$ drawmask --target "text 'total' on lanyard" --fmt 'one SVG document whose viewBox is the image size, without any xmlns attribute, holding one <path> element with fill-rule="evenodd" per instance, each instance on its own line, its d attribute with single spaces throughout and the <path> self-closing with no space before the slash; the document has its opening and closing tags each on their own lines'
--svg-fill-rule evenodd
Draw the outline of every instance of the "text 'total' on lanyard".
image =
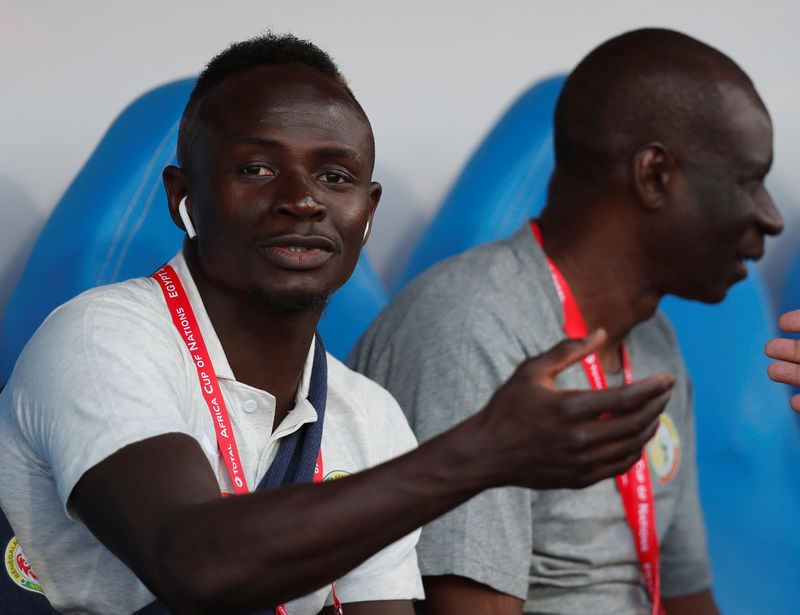
<svg viewBox="0 0 800 615">
<path fill-rule="evenodd" d="M 644 450 L 641 457 L 627 472 L 616 477 L 627 520 L 632 532 L 635 545 L 646 588 L 653 604 L 652 615 L 664 615 L 660 597 L 659 548 L 656 530 L 654 501 L 649 470 Z M 588 332 L 580 309 L 563 275 L 552 260 L 545 255 L 554 285 L 564 313 L 564 331 L 569 338 L 576 339 L 586 336 Z M 596 353 L 592 353 L 582 359 L 582 364 L 588 380 L 594 390 L 607 389 L 607 383 L 602 366 Z M 621 349 L 624 383 L 629 384 L 634 382 L 633 373 L 627 351 L 623 343 Z M 536 221 L 531 221 L 531 229 L 543 250 L 541 232 Z"/>
</svg>

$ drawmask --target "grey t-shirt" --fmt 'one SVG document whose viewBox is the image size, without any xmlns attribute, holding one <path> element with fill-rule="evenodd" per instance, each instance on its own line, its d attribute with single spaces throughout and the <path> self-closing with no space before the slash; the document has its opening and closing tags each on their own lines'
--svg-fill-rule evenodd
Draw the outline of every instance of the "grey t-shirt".
<svg viewBox="0 0 800 615">
<path fill-rule="evenodd" d="M 351 354 L 348 364 L 388 388 L 399 402 L 420 441 L 429 439 L 477 412 L 526 357 L 538 355 L 563 339 L 563 314 L 543 255 L 527 224 L 510 239 L 481 246 L 436 265 L 408 285 L 377 318 Z M 418 550 L 422 575 L 453 574 L 468 577 L 526 601 L 525 613 L 649 614 L 650 609 L 632 537 L 614 479 L 610 479 L 581 490 L 530 491 L 516 487 L 488 490 L 424 528 Z M 671 327 L 661 313 L 633 329 L 626 342 L 636 380 L 662 371 L 675 375 L 677 382 L 660 427 L 647 449 L 655 496 L 657 529 L 661 546 L 662 596 L 677 596 L 698 592 L 711 586 L 704 528 L 697 491 L 690 384 Z M 590 388 L 580 365 L 573 365 L 558 376 L 556 383 L 563 388 Z"/>
</svg>

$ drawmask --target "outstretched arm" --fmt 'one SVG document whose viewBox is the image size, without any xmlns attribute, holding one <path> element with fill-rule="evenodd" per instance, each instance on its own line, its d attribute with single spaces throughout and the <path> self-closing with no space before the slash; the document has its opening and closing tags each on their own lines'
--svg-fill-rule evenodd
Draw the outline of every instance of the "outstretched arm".
<svg viewBox="0 0 800 615">
<path fill-rule="evenodd" d="M 768 366 L 767 373 L 770 378 L 777 382 L 784 383 L 800 388 L 800 339 L 776 338 L 766 342 L 765 352 L 768 357 L 777 360 Z M 792 333 L 800 333 L 800 310 L 795 310 L 783 314 L 778 321 L 778 325 L 781 330 Z M 800 394 L 796 394 L 791 398 L 790 405 L 795 411 L 800 412 Z"/>
<path fill-rule="evenodd" d="M 643 444 L 652 436 L 674 380 L 668 375 L 655 376 L 631 385 L 602 391 L 559 391 L 553 383 L 557 373 L 603 344 L 605 335 L 598 332 L 583 340 L 567 340 L 539 357 L 525 361 L 479 413 L 406 455 L 348 478 L 319 484 L 297 485 L 224 499 L 199 444 L 187 435 L 166 434 L 125 447 L 85 473 L 72 492 L 69 503 L 93 533 L 177 613 L 236 612 L 277 605 L 333 581 L 388 544 L 488 488 L 507 485 L 535 488 L 582 487 L 624 471 L 639 458 Z"/>
</svg>

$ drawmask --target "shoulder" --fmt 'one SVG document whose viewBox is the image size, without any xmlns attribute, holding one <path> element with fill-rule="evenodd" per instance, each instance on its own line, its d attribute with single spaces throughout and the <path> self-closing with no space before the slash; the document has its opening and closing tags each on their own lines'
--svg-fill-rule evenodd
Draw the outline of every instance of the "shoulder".
<svg viewBox="0 0 800 615">
<path fill-rule="evenodd" d="M 145 278 L 136 278 L 119 283 L 90 289 L 55 309 L 36 331 L 21 353 L 11 379 L 20 372 L 33 371 L 41 376 L 42 370 L 68 368 L 83 359 L 97 358 L 95 351 L 98 347 L 107 346 L 121 351 L 132 346 L 146 344 L 149 340 L 155 347 L 157 339 L 163 341 L 162 323 L 170 324 L 164 306 L 160 306 L 158 292 L 154 282 Z"/>
<path fill-rule="evenodd" d="M 414 361 L 414 357 L 445 352 L 462 354 L 464 346 L 482 348 L 506 340 L 514 347 L 512 340 L 537 338 L 541 314 L 552 312 L 552 299 L 543 291 L 550 279 L 541 279 L 542 264 L 537 257 L 538 247 L 531 233 L 524 228 L 507 240 L 482 245 L 438 263 L 406 285 L 389 303 L 370 326 L 352 353 L 348 363 L 360 371 L 366 369 L 364 357 L 395 353 L 398 369 Z"/>
<path fill-rule="evenodd" d="M 509 282 L 527 276 L 529 269 L 526 252 L 519 247 L 534 243 L 532 237 L 528 243 L 518 233 L 510 238 L 481 245 L 437 263 L 409 283 L 392 302 L 402 306 L 424 304 L 429 307 L 444 306 L 450 308 L 461 306 L 471 309 L 481 305 L 494 303 L 509 292 Z"/>
<path fill-rule="evenodd" d="M 159 312 L 165 313 L 159 302 L 159 296 L 156 284 L 151 278 L 134 278 L 118 283 L 92 288 L 83 292 L 55 309 L 44 321 L 32 339 L 78 325 L 84 325 L 88 319 L 101 318 L 117 319 L 120 326 L 132 319 L 138 324 L 143 320 L 151 321 L 154 315 Z"/>
</svg>

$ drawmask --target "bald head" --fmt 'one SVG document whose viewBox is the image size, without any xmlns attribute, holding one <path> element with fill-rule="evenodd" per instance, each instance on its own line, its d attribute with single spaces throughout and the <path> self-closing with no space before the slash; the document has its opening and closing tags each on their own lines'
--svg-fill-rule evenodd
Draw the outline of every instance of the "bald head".
<svg viewBox="0 0 800 615">
<path fill-rule="evenodd" d="M 714 48 L 681 33 L 660 29 L 643 29 L 623 34 L 602 44 L 585 57 L 568 77 L 557 103 L 554 119 L 556 175 L 573 182 L 600 183 L 624 170 L 634 153 L 646 143 L 660 142 L 672 153 L 679 155 L 701 150 L 714 141 L 726 89 L 733 85 L 746 91 L 763 106 L 748 77 L 735 62 Z"/>
</svg>

